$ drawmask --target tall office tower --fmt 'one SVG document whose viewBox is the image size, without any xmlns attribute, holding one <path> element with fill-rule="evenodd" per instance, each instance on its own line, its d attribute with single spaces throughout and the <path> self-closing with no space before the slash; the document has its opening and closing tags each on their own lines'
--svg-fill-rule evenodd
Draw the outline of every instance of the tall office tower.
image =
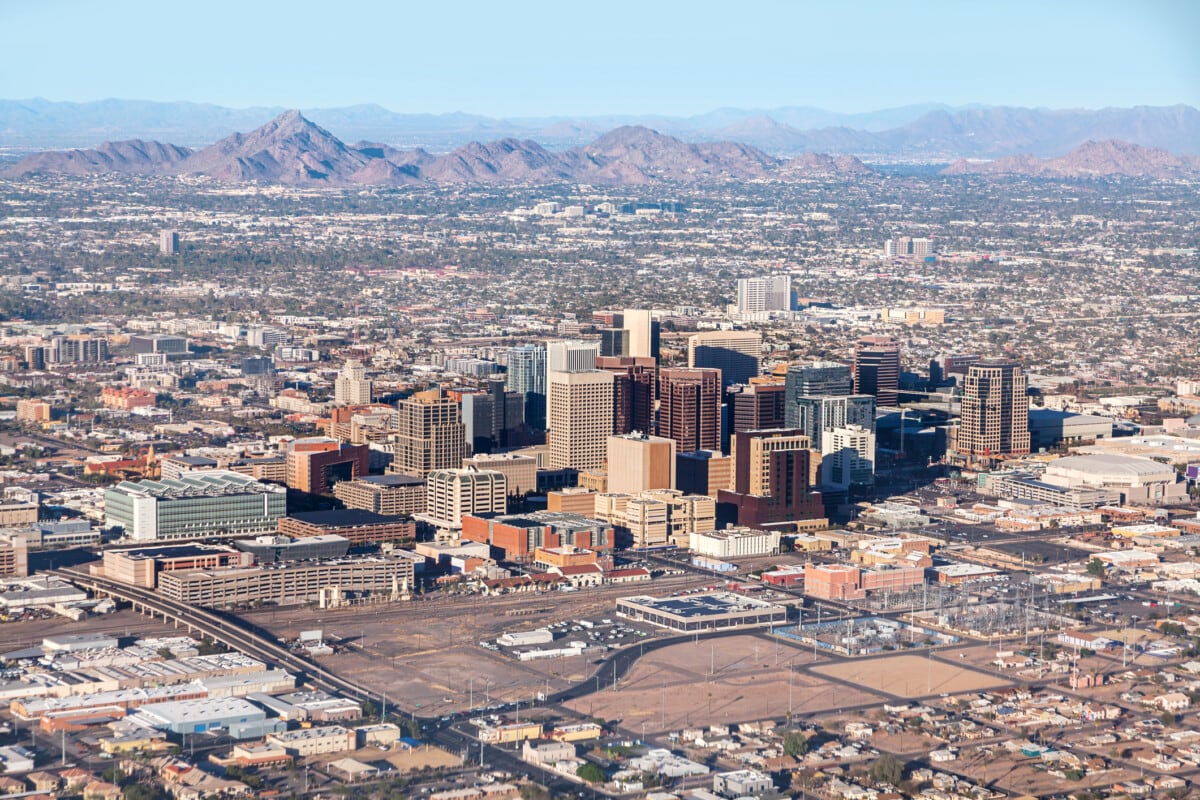
<svg viewBox="0 0 1200 800">
<path fill-rule="evenodd" d="M 394 458 L 388 472 L 424 477 L 433 470 L 459 468 L 468 451 L 460 404 L 451 398 L 443 396 L 439 388 L 415 394 L 397 404 L 397 427 L 393 439 Z"/>
<path fill-rule="evenodd" d="M 576 340 L 548 342 L 547 346 L 546 373 L 557 372 L 577 372 L 595 369 L 595 360 L 600 354 L 600 342 Z"/>
<path fill-rule="evenodd" d="M 659 324 L 653 318 L 652 311 L 644 309 L 624 309 L 621 315 L 621 327 L 629 332 L 627 355 L 635 357 L 652 357 L 657 358 L 659 354 Z"/>
<path fill-rule="evenodd" d="M 675 489 L 676 455 L 674 440 L 639 433 L 612 436 L 608 439 L 607 450 L 608 493 L 634 494 L 653 489 Z"/>
<path fill-rule="evenodd" d="M 761 368 L 762 338 L 760 333 L 752 331 L 711 331 L 692 335 L 688 340 L 688 366 L 694 368 L 713 368 L 721 370 L 723 385 L 744 384 L 758 376 Z"/>
<path fill-rule="evenodd" d="M 607 440 L 612 433 L 613 393 L 614 377 L 611 372 L 593 369 L 586 371 L 549 373 L 547 411 L 549 435 L 549 470 L 566 469 L 591 470 L 603 468 L 607 454 Z"/>
<path fill-rule="evenodd" d="M 602 356 L 596 359 L 596 368 L 614 373 L 613 433 L 618 435 L 635 432 L 650 433 L 654 421 L 653 410 L 656 381 L 656 363 L 654 358 L 614 357 Z"/>
<path fill-rule="evenodd" d="M 630 332 L 623 328 L 601 328 L 599 332 L 601 337 L 600 342 L 600 357 L 621 357 L 629 355 Z"/>
<path fill-rule="evenodd" d="M 963 384 L 962 415 L 956 441 L 957 452 L 966 455 L 1007 455 L 1026 454 L 1030 452 L 1030 436 L 1028 424 L 1029 402 L 1026 392 L 1027 379 L 1017 361 L 998 359 L 982 361 L 969 367 Z"/>
<path fill-rule="evenodd" d="M 509 349 L 507 360 L 507 387 L 510 391 L 523 394 L 525 398 L 525 422 L 531 429 L 542 430 L 546 429 L 546 349 L 536 345 L 525 345 Z"/>
<path fill-rule="evenodd" d="M 29 345 L 24 348 L 25 359 L 28 369 L 33 370 L 44 370 L 46 365 L 48 348 L 41 346 Z"/>
<path fill-rule="evenodd" d="M 525 395 L 515 392 L 505 391 L 505 381 L 492 379 L 488 381 L 487 392 L 462 394 L 462 415 L 466 430 L 467 441 L 474 453 L 489 453 L 496 449 L 518 446 L 528 443 L 524 424 L 525 412 Z"/>
<path fill-rule="evenodd" d="M 739 279 L 737 283 L 737 309 L 740 314 L 770 311 L 787 311 L 791 309 L 791 277 L 787 275 L 770 276 Z"/>
<path fill-rule="evenodd" d="M 841 396 L 853 394 L 853 374 L 850 366 L 833 362 L 818 362 L 808 364 L 795 364 L 788 366 L 786 374 L 786 384 L 787 406 L 791 406 L 794 399 L 803 396 Z M 788 427 L 796 427 L 794 423 L 789 419 Z"/>
<path fill-rule="evenodd" d="M 178 255 L 180 248 L 180 243 L 179 232 L 176 230 L 163 230 L 160 234 L 160 255 L 167 256 Z"/>
<path fill-rule="evenodd" d="M 502 472 L 467 467 L 463 468 L 431 471 L 426 477 L 426 511 L 423 517 L 439 528 L 448 529 L 461 528 L 462 516 L 467 515 L 504 514 L 507 510 L 507 478 Z"/>
<path fill-rule="evenodd" d="M 809 438 L 796 429 L 740 432 L 732 438 L 733 489 L 718 493 L 718 521 L 760 528 L 807 519 L 817 519 L 823 517 L 824 509 L 820 493 L 812 490 L 813 455 Z"/>
<path fill-rule="evenodd" d="M 788 405 L 787 426 L 797 428 L 810 438 L 814 449 L 821 450 L 824 445 L 824 437 L 831 430 L 848 425 L 859 425 L 870 430 L 875 431 L 875 398 L 869 395 L 847 395 L 843 396 L 801 396 L 793 403 Z"/>
<path fill-rule="evenodd" d="M 785 412 L 786 385 L 783 379 L 762 377 L 751 380 L 748 385 L 740 385 L 728 387 L 726 395 L 727 403 L 731 407 L 730 426 L 730 434 L 746 431 L 771 429 L 784 427 L 786 423 Z"/>
<path fill-rule="evenodd" d="M 874 395 L 878 405 L 895 406 L 898 400 L 898 394 L 900 371 L 900 344 L 895 338 L 887 336 L 865 336 L 856 341 L 853 366 L 855 393 Z"/>
<path fill-rule="evenodd" d="M 733 475 L 733 459 L 717 451 L 702 450 L 688 453 L 678 453 L 676 459 L 676 488 L 687 494 L 699 494 L 716 498 L 720 490 L 728 490 L 732 487 Z"/>
<path fill-rule="evenodd" d="M 845 489 L 873 485 L 876 443 L 876 434 L 871 430 L 859 425 L 851 424 L 826 431 L 822 443 L 821 485 Z"/>
<path fill-rule="evenodd" d="M 673 439 L 679 452 L 688 452 L 698 450 L 719 450 L 721 437 L 721 371 L 716 369 L 670 368 L 659 372 L 659 393 L 660 401 L 658 435 Z"/>
<path fill-rule="evenodd" d="M 345 363 L 335 382 L 335 404 L 340 405 L 359 405 L 370 404 L 372 397 L 372 382 L 366 378 L 363 364 L 355 359 L 349 359 Z"/>
</svg>

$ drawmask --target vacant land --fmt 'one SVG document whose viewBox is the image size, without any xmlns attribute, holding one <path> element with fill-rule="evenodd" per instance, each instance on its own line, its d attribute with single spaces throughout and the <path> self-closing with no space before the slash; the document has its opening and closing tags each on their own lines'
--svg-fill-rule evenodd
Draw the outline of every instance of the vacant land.
<svg viewBox="0 0 1200 800">
<path fill-rule="evenodd" d="M 606 689 L 567 703 L 573 710 L 618 723 L 629 732 L 655 734 L 691 726 L 785 717 L 789 714 L 804 715 L 862 706 L 884 701 L 880 695 L 832 682 L 808 670 L 813 658 L 812 652 L 750 635 L 682 643 L 648 653 L 614 689 Z"/>
<path fill-rule="evenodd" d="M 981 672 L 927 657 L 912 655 L 899 655 L 842 662 L 814 667 L 812 672 L 891 696 L 909 698 L 940 694 L 952 694 L 1010 685 L 1007 681 Z"/>
</svg>

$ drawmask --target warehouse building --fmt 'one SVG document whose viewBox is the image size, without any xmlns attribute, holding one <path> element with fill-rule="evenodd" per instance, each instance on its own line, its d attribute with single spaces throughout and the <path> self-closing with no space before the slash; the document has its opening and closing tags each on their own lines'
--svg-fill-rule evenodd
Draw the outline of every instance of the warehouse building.
<svg viewBox="0 0 1200 800">
<path fill-rule="evenodd" d="M 286 730 L 286 723 L 279 719 L 268 719 L 265 710 L 241 698 L 220 698 L 159 703 L 141 708 L 132 716 L 133 720 L 157 729 L 177 734 L 190 734 L 224 730 L 234 739 L 258 738 Z"/>
<path fill-rule="evenodd" d="M 786 622 L 788 610 L 783 606 L 769 603 L 730 592 L 713 592 L 704 594 L 679 597 L 658 598 L 647 596 L 640 596 L 618 599 L 616 612 L 618 616 L 649 623 L 673 630 L 687 633 L 772 625 Z"/>
</svg>

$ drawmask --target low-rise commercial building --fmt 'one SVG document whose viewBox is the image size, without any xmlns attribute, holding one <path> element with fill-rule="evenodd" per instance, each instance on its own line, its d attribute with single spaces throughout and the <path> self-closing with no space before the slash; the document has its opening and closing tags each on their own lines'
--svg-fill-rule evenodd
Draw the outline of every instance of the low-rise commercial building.
<svg viewBox="0 0 1200 800">
<path fill-rule="evenodd" d="M 776 530 L 756 530 L 748 528 L 733 528 L 724 530 L 692 533 L 690 539 L 690 549 L 696 554 L 723 559 L 777 554 L 780 550 L 780 532 Z"/>
<path fill-rule="evenodd" d="M 783 623 L 787 618 L 787 608 L 730 592 L 713 592 L 704 594 L 677 597 L 659 598 L 644 596 L 622 598 L 617 601 L 616 614 L 623 617 L 686 633 L 742 627 L 755 627 Z"/>
<path fill-rule="evenodd" d="M 357 737 L 353 730 L 335 724 L 335 726 L 307 728 L 270 734 L 266 738 L 267 743 L 280 747 L 288 754 L 299 757 L 307 757 L 325 754 L 352 751 L 357 748 Z"/>
</svg>

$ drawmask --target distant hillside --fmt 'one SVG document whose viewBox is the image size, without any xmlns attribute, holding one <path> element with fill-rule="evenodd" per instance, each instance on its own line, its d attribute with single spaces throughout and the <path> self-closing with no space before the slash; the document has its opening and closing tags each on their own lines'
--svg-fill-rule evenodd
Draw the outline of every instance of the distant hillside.
<svg viewBox="0 0 1200 800">
<path fill-rule="evenodd" d="M 1175 178 L 1200 177 L 1200 158 L 1175 155 L 1161 148 L 1152 148 L 1121 141 L 1108 140 L 1100 142 L 1088 141 L 1059 158 L 1041 159 L 1028 155 L 1014 156 L 987 162 L 958 161 L 944 170 L 942 174 L 1010 174 L 1070 178 L 1115 175 L 1170 179 Z"/>
<path fill-rule="evenodd" d="M 252 182 L 301 186 L 323 186 L 482 183 L 549 183 L 640 184 L 660 181 L 737 180 L 772 178 L 784 180 L 811 175 L 860 175 L 872 171 L 854 158 L 810 155 L 784 162 L 747 145 L 730 142 L 690 143 L 640 127 L 623 127 L 609 132 L 587 145 L 563 152 L 552 152 L 533 141 L 508 138 L 486 143 L 473 142 L 438 157 L 421 150 L 406 151 L 366 141 L 350 147 L 297 111 L 288 111 L 248 134 L 236 133 L 200 150 L 142 141 L 106 143 L 95 149 L 38 153 L 22 160 L 3 173 L 8 177 L 21 178 L 39 174 L 92 174 L 115 173 L 206 176 L 225 182 Z"/>
<path fill-rule="evenodd" d="M 1087 141 L 1117 140 L 1189 155 L 1200 155 L 1200 111 L 1188 105 L 1093 109 L 1048 109 L 922 104 L 855 114 L 800 107 L 765 109 L 724 108 L 692 116 L 625 115 L 502 119 L 464 113 L 432 114 L 396 113 L 373 103 L 346 107 L 304 110 L 305 117 L 347 141 L 382 142 L 401 149 L 421 148 L 443 154 L 473 142 L 505 140 L 532 141 L 551 150 L 584 146 L 615 127 L 644 127 L 691 142 L 738 141 L 777 156 L 812 152 L 909 159 L 997 158 L 1027 153 L 1042 157 L 1058 156 Z M 194 147 L 266 124 L 285 110 L 280 108 L 229 109 L 207 104 L 109 100 L 85 104 L 32 100 L 0 100 L 0 147 L 40 148 L 95 147 L 98 142 L 133 139 L 171 141 Z"/>
</svg>

